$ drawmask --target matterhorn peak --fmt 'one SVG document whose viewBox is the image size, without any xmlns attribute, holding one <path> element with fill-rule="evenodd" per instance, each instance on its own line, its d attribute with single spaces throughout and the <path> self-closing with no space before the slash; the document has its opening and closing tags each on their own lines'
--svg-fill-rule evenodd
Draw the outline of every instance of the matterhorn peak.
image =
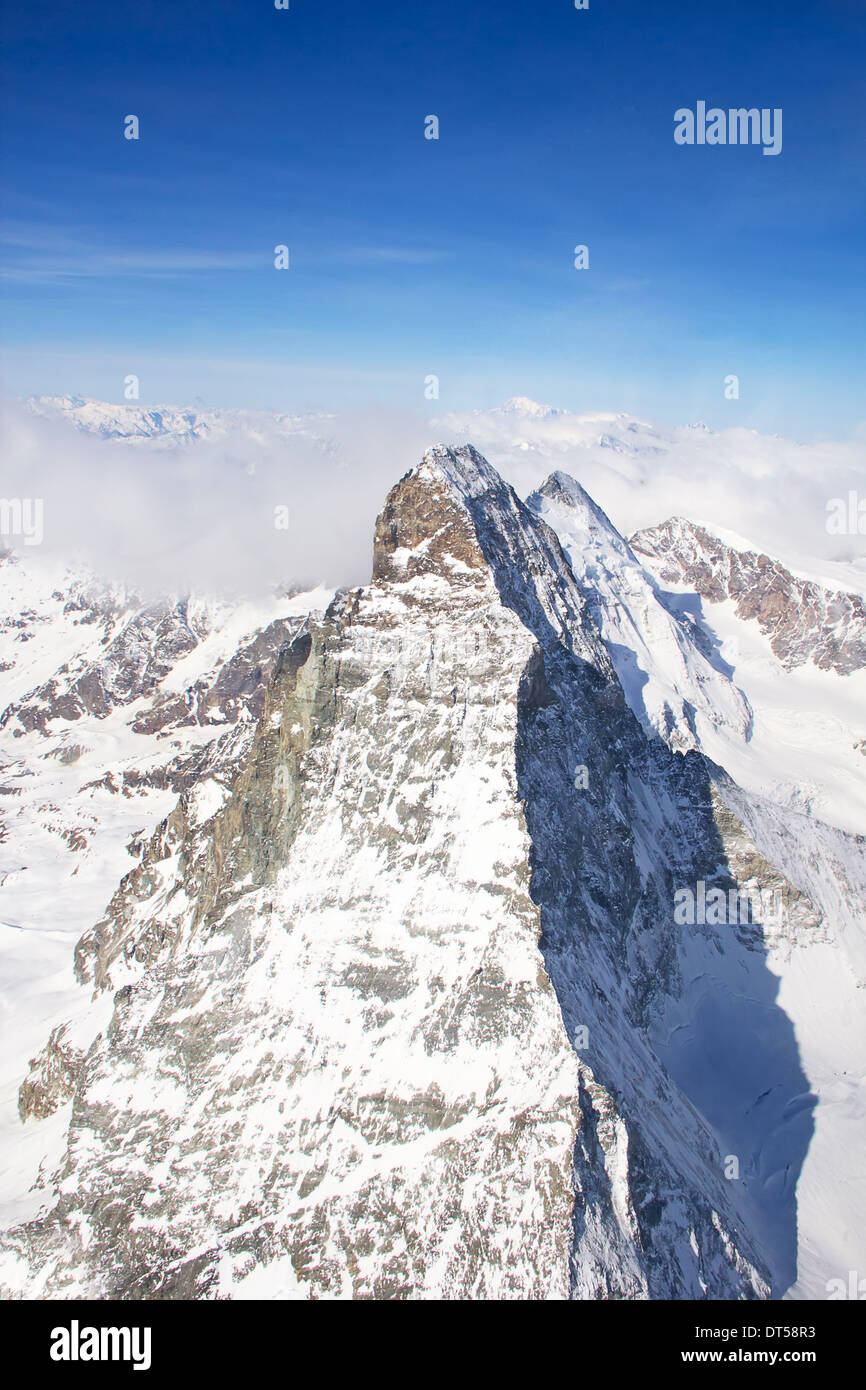
<svg viewBox="0 0 866 1390">
<path fill-rule="evenodd" d="M 502 489 L 505 485 L 501 476 L 473 445 L 450 446 L 437 442 L 426 451 L 421 461 L 412 472 L 419 478 L 424 478 L 431 474 L 440 478 L 458 494 L 465 497 L 478 496 L 491 489 Z"/>
<path fill-rule="evenodd" d="M 428 449 L 419 463 L 401 478 L 391 490 L 375 524 L 373 582 L 407 581 L 425 573 L 478 571 L 486 568 L 486 561 L 464 502 L 467 497 L 481 494 L 499 476 L 471 445 L 455 449 L 438 443 Z"/>
</svg>

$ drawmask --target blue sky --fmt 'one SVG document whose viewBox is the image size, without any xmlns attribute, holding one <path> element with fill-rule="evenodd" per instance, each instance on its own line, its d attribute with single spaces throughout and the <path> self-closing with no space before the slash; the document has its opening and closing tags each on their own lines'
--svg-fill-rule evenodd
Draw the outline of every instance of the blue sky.
<svg viewBox="0 0 866 1390">
<path fill-rule="evenodd" d="M 127 373 L 139 375 L 142 401 L 299 410 L 377 402 L 432 411 L 489 406 L 520 393 L 578 410 L 615 408 L 662 420 L 741 424 L 805 438 L 849 434 L 866 418 L 864 381 L 866 202 L 866 8 L 861 0 L 818 0 L 688 5 L 592 0 L 584 13 L 567 0 L 437 0 L 426 3 L 293 0 L 287 13 L 262 0 L 121 4 L 49 3 L 9 8 L 4 20 L 2 124 L 3 380 L 13 393 L 79 394 L 120 401 Z M 783 151 L 768 158 L 756 147 L 679 147 L 673 142 L 674 110 L 697 103 L 784 109 Z M 440 377 L 440 400 L 425 403 L 422 384 L 429 373 Z M 273 247 L 290 246 L 291 269 L 274 270 Z M 589 270 L 572 268 L 576 243 L 590 246 Z M 140 140 L 123 139 L 123 117 L 140 117 Z M 724 377 L 740 376 L 740 400 L 724 399 Z M 440 117 L 440 140 L 423 139 L 427 114 Z"/>
</svg>

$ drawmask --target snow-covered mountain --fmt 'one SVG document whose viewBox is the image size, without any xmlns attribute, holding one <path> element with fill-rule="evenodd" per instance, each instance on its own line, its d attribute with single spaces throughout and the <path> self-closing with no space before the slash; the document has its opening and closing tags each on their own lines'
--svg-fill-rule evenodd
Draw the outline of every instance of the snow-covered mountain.
<svg viewBox="0 0 866 1390">
<path fill-rule="evenodd" d="M 528 505 L 557 532 L 579 584 L 586 597 L 633 710 L 648 732 L 658 733 L 675 748 L 714 747 L 713 734 L 722 727 L 736 740 L 747 741 L 751 734 L 753 712 L 691 613 L 677 611 L 603 512 L 575 480 L 557 471 L 528 500 Z"/>
<path fill-rule="evenodd" d="M 153 604 L 80 568 L 23 547 L 0 553 L 0 1067 L 0 1221 L 8 1220 L 33 1177 L 28 1132 L 21 1129 L 17 1102 L 22 1062 L 39 1052 L 48 1031 L 81 1009 L 85 1001 L 69 970 L 75 941 L 101 916 L 121 877 L 138 863 L 142 847 L 186 787 L 230 778 L 250 743 L 275 654 L 312 606 L 328 604 L 326 592 L 234 604 L 191 596 Z"/>
<path fill-rule="evenodd" d="M 75 396 L 49 397 L 29 397 L 25 406 L 32 415 L 55 421 L 66 421 L 81 432 L 134 445 L 157 443 L 160 447 L 189 446 L 199 442 L 229 437 L 234 434 L 243 434 L 254 439 L 263 435 L 291 435 L 308 428 L 315 417 L 308 417 L 241 410 L 141 406 L 134 404 L 112 404 Z"/>
<path fill-rule="evenodd" d="M 160 1297 L 814 1297 L 866 1256 L 862 1167 L 866 876 L 862 626 L 856 591 L 829 591 L 692 523 L 657 524 L 626 541 L 591 495 L 560 468 L 523 501 L 473 447 L 434 447 L 391 491 L 376 524 L 372 581 L 360 588 L 276 599 L 264 610 L 176 597 L 155 605 L 81 575 L 39 574 L 30 557 L 4 560 L 4 702 L 0 746 L 11 809 L 3 813 L 1 912 L 8 1048 L 4 1048 L 3 1287 L 13 1295 Z M 672 442 L 627 417 L 604 417 L 585 458 L 602 450 L 635 486 Z M 588 420 L 515 399 L 491 425 L 522 453 L 513 429 L 588 430 Z M 813 759 L 802 753 L 814 719 Z"/>
<path fill-rule="evenodd" d="M 575 413 L 517 398 L 496 409 L 446 413 L 436 423 L 441 436 L 456 443 L 472 441 L 523 496 L 538 488 L 553 471 L 562 471 L 577 479 L 625 536 L 683 515 L 712 534 L 732 541 L 740 549 L 767 553 L 798 575 L 815 579 L 824 587 L 866 594 L 866 534 L 838 535 L 827 528 L 830 499 L 866 492 L 866 443 L 863 439 L 805 444 L 741 427 L 713 431 L 702 423 L 671 427 L 642 420 L 625 413 Z"/>
</svg>

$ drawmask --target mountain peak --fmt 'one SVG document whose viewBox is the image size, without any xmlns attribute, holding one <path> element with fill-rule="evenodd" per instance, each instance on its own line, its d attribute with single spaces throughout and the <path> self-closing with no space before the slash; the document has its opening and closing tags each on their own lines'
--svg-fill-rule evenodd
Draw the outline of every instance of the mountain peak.
<svg viewBox="0 0 866 1390">
<path fill-rule="evenodd" d="M 512 491 L 495 467 L 471 443 L 453 447 L 438 442 L 428 449 L 415 470 L 419 477 L 436 477 L 458 498 L 467 503 L 472 499 L 479 499 L 488 494 L 502 494 Z"/>
<path fill-rule="evenodd" d="M 695 633 L 667 608 L 664 599 L 628 544 L 598 504 L 572 476 L 556 470 L 526 502 L 530 509 L 550 524 L 560 538 L 578 584 L 602 636 L 632 710 L 647 732 L 658 735 L 679 749 L 702 747 L 722 725 L 737 739 L 746 739 L 751 722 L 748 704 L 724 671 L 712 663 L 695 639 Z"/>
<path fill-rule="evenodd" d="M 545 497 L 552 501 L 557 501 L 569 506 L 590 506 L 597 509 L 597 505 L 583 486 L 571 475 L 561 470 L 555 470 L 536 491 L 536 495 Z"/>
<path fill-rule="evenodd" d="M 523 416 L 541 419 L 549 419 L 569 413 L 561 409 L 539 403 L 526 396 L 515 396 L 506 400 L 500 408 L 500 413 L 516 416 Z"/>
<path fill-rule="evenodd" d="M 426 451 L 421 461 L 391 489 L 375 527 L 373 582 L 409 580 L 423 573 L 448 571 L 450 578 L 458 571 L 485 569 L 486 561 L 464 502 L 469 496 L 478 496 L 498 480 L 498 475 L 471 445 L 455 449 L 437 443 Z"/>
<path fill-rule="evenodd" d="M 540 517 L 564 509 L 569 515 L 567 529 L 573 535 L 579 518 L 587 532 L 597 540 L 603 536 L 614 549 L 622 553 L 629 551 L 626 543 L 608 516 L 576 479 L 565 471 L 555 470 L 546 480 L 527 500 L 527 506 Z M 555 531 L 560 528 L 551 520 Z"/>
</svg>

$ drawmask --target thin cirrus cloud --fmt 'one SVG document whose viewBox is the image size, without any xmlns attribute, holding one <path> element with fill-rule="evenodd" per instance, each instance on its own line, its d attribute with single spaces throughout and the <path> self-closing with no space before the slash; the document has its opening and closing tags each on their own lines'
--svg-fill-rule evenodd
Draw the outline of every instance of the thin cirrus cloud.
<svg viewBox="0 0 866 1390">
<path fill-rule="evenodd" d="M 164 278 L 193 274 L 254 271 L 272 268 L 274 248 L 270 245 L 251 251 L 166 248 L 154 251 L 141 248 L 112 249 L 94 246 L 73 236 L 47 235 L 41 227 L 8 226 L 0 230 L 0 244 L 4 248 L 6 263 L 0 270 L 0 278 L 10 282 L 46 283 L 115 277 Z M 372 245 L 318 249 L 303 255 L 306 265 L 421 266 L 438 263 L 448 257 L 442 249 L 391 245 L 378 246 Z"/>
<path fill-rule="evenodd" d="M 260 252 L 206 252 L 179 250 L 150 251 L 132 250 L 121 252 L 91 248 L 86 250 L 41 250 L 5 264 L 0 271 L 0 277 L 9 282 L 52 283 L 80 280 L 118 277 L 163 278 L 206 272 L 250 271 L 263 268 L 271 262 Z"/>
<path fill-rule="evenodd" d="M 330 253 L 326 256 L 318 256 L 317 260 L 339 261 L 356 265 L 388 265 L 392 264 L 419 265 L 434 264 L 451 258 L 449 253 L 442 249 L 432 249 L 392 246 L 372 247 L 356 247 Z"/>
</svg>

